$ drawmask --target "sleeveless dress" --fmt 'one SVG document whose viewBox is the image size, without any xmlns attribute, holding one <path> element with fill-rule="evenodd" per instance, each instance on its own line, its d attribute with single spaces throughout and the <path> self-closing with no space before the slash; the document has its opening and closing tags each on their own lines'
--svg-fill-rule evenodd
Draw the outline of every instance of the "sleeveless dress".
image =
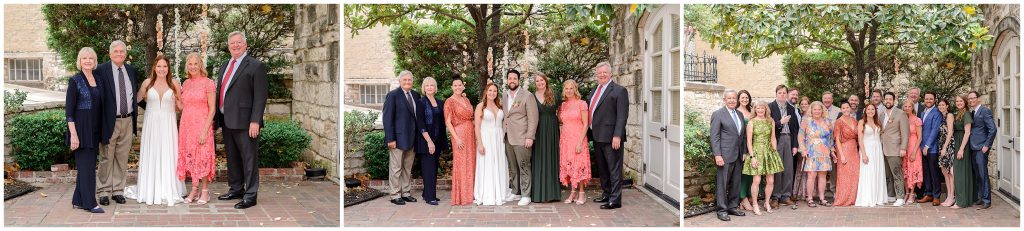
<svg viewBox="0 0 1024 231">
<path fill-rule="evenodd" d="M 585 182 L 591 180 L 590 155 L 586 137 L 587 126 L 582 123 L 582 117 L 588 109 L 587 103 L 583 100 L 575 99 L 562 103 L 558 111 L 558 117 L 562 124 L 559 140 L 560 157 L 559 172 L 559 179 L 562 185 L 574 188 L 581 182 Z M 582 145 L 581 152 L 577 153 L 575 148 L 579 145 Z"/>
<path fill-rule="evenodd" d="M 911 188 L 921 185 L 923 181 L 922 164 L 923 157 L 921 153 L 921 146 L 915 145 L 921 138 L 922 134 L 918 134 L 918 130 L 923 124 L 921 120 L 915 116 L 908 115 L 909 134 L 908 138 L 907 157 L 902 158 L 902 169 L 906 184 L 906 187 Z M 912 161 L 908 158 L 911 154 L 916 158 Z"/>
<path fill-rule="evenodd" d="M 964 140 L 965 131 L 965 125 L 973 122 L 972 113 L 964 113 L 962 119 L 954 119 L 954 129 L 952 141 L 954 148 L 948 149 L 947 154 L 952 156 L 952 168 L 954 180 L 954 188 L 955 200 L 958 207 L 965 208 L 972 206 L 975 201 L 975 189 L 976 179 L 973 172 L 974 166 L 972 162 L 973 158 L 973 153 L 969 144 L 964 147 L 963 158 L 956 158 L 957 153 L 962 142 L 968 142 Z"/>
<path fill-rule="evenodd" d="M 842 155 L 836 165 L 836 186 L 834 198 L 834 205 L 839 206 L 849 206 L 854 205 L 857 197 L 858 185 L 860 170 L 860 158 L 858 150 L 859 141 L 858 138 L 858 133 L 856 129 L 857 124 L 856 120 L 840 118 L 835 123 L 834 128 L 836 140 L 840 142 L 837 145 L 837 149 L 841 149 L 841 152 L 836 155 Z M 844 157 L 847 161 L 845 164 L 841 161 Z"/>
<path fill-rule="evenodd" d="M 865 164 L 859 157 L 857 161 L 860 165 L 860 171 L 855 206 L 862 207 L 873 207 L 883 205 L 887 202 L 887 191 L 884 161 L 880 136 L 880 129 L 869 125 L 865 125 L 863 133 L 864 153 L 868 158 L 868 163 Z"/>
<path fill-rule="evenodd" d="M 508 163 L 505 154 L 504 130 L 502 126 L 504 115 L 503 110 L 498 109 L 497 113 L 485 108 L 483 112 L 482 120 L 480 126 L 480 135 L 479 139 L 485 150 L 483 154 L 477 152 L 476 165 L 476 169 L 474 189 L 474 200 L 476 205 L 502 205 L 506 196 L 510 191 L 509 186 L 509 176 Z"/>
<path fill-rule="evenodd" d="M 557 97 L 553 97 L 551 105 L 546 105 L 537 100 L 536 104 L 538 108 L 538 119 L 531 159 L 532 165 L 532 179 L 531 198 L 533 202 L 548 202 L 560 200 L 561 194 L 561 188 L 559 184 L 560 169 L 559 130 L 559 122 L 556 112 L 560 103 Z"/>
<path fill-rule="evenodd" d="M 451 205 L 467 205 L 473 203 L 474 189 L 474 181 L 476 161 L 476 143 L 475 130 L 473 122 L 473 109 L 468 99 L 460 96 L 452 96 L 447 99 L 444 111 L 444 116 L 452 125 L 455 133 L 459 137 L 452 136 L 451 146 L 453 155 L 452 166 L 452 174 Z M 459 149 L 460 140 L 463 147 Z"/>
<path fill-rule="evenodd" d="M 944 169 L 949 170 L 952 166 L 952 162 L 953 156 L 948 154 L 949 150 L 954 148 L 952 138 L 949 143 L 946 143 L 946 137 L 949 133 L 946 124 L 946 114 L 942 115 L 943 119 L 940 126 L 938 134 L 937 147 L 941 148 L 944 147 L 947 149 L 947 153 L 941 153 L 938 162 L 939 166 Z"/>
<path fill-rule="evenodd" d="M 188 79 L 183 83 L 181 97 L 183 106 L 179 130 L 178 146 L 180 151 L 177 163 L 177 176 L 179 180 L 185 180 L 186 176 L 192 176 L 194 185 L 198 183 L 197 179 L 213 180 L 215 173 L 214 133 L 212 127 L 212 122 L 207 122 L 210 113 L 207 94 L 216 92 L 216 85 L 213 79 L 199 77 Z M 206 133 L 206 140 L 203 144 L 199 144 L 199 138 L 202 133 Z"/>
<path fill-rule="evenodd" d="M 771 146 L 772 131 L 773 133 L 772 121 L 767 119 L 753 119 L 749 122 L 753 128 L 752 146 L 753 150 L 751 150 L 752 158 L 756 159 L 758 163 L 758 167 L 753 167 L 751 160 L 745 160 L 742 173 L 746 175 L 765 175 L 778 173 L 783 171 L 784 167 L 780 157 L 776 150 Z"/>
<path fill-rule="evenodd" d="M 831 171 L 831 157 L 829 153 L 832 146 L 832 130 L 830 126 L 831 122 L 827 119 L 822 119 L 820 123 L 812 119 L 808 119 L 803 121 L 800 127 L 803 131 L 803 135 L 799 140 L 803 149 L 801 151 L 807 155 L 804 161 L 803 171 Z"/>
<path fill-rule="evenodd" d="M 128 186 L 125 190 L 126 197 L 135 199 L 140 203 L 144 203 L 148 205 L 161 204 L 172 206 L 176 203 L 183 202 L 183 197 L 186 193 L 184 187 L 183 181 L 178 180 L 176 166 L 178 155 L 178 131 L 176 123 L 176 112 L 175 97 L 172 90 L 168 89 L 162 94 L 154 88 L 149 88 L 146 94 L 147 107 L 144 113 L 144 121 L 140 143 L 140 153 L 137 186 Z"/>
</svg>

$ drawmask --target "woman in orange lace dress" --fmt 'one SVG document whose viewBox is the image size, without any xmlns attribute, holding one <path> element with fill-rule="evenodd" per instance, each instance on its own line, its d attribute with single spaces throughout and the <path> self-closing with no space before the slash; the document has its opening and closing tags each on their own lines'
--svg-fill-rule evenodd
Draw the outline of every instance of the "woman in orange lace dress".
<svg viewBox="0 0 1024 231">
<path fill-rule="evenodd" d="M 453 156 L 451 201 L 451 205 L 468 205 L 473 203 L 476 159 L 475 160 L 476 150 L 476 143 L 474 125 L 473 121 L 474 111 L 473 106 L 463 92 L 465 88 L 463 82 L 459 76 L 454 76 L 452 82 L 452 88 L 453 94 L 446 101 L 446 106 L 444 110 L 445 123 L 451 136 L 451 143 Z"/>
<path fill-rule="evenodd" d="M 559 150 L 560 156 L 559 178 L 562 185 L 569 187 L 571 191 L 564 203 L 571 203 L 575 200 L 576 204 L 581 205 L 585 203 L 586 199 L 584 192 L 587 182 L 591 179 L 590 158 L 589 150 L 586 137 L 586 124 L 588 124 L 588 108 L 587 103 L 582 100 L 578 91 L 576 82 L 572 80 L 567 80 L 563 86 L 563 102 L 557 113 L 562 126 L 560 130 Z M 579 194 L 576 198 L 576 190 L 579 189 Z"/>
<path fill-rule="evenodd" d="M 858 141 L 857 120 L 853 117 L 854 113 L 849 104 L 845 102 L 841 104 L 843 116 L 837 119 L 834 124 L 835 137 L 837 144 L 837 155 L 839 159 L 837 162 L 837 169 L 836 188 L 834 198 L 834 206 L 851 206 L 855 204 L 860 170 L 858 147 Z"/>
<path fill-rule="evenodd" d="M 189 204 L 198 196 L 198 204 L 206 204 L 209 200 L 208 184 L 214 179 L 215 169 L 214 138 L 212 126 L 214 116 L 216 84 L 207 74 L 201 58 L 198 53 L 191 53 L 186 58 L 186 72 L 188 77 L 183 84 L 179 108 L 182 112 L 179 127 L 179 140 L 178 144 L 180 152 L 178 157 L 177 170 L 178 179 L 184 181 L 187 175 L 191 177 L 193 186 L 191 191 L 184 201 Z M 200 183 L 202 183 L 201 195 L 196 195 Z"/>
</svg>

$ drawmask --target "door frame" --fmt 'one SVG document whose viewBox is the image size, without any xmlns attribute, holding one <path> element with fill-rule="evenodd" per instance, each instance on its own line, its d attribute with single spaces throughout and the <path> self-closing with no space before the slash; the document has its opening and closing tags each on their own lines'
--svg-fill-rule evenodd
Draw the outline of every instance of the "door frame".
<svg viewBox="0 0 1024 231">
<path fill-rule="evenodd" d="M 1004 73 L 996 72 L 994 76 L 997 87 L 995 113 L 1000 120 L 998 129 L 1019 129 L 1020 121 L 1020 94 L 1018 86 L 1020 85 L 1020 58 L 1019 54 L 1020 36 L 1013 31 L 1006 31 L 1000 36 L 991 56 L 991 60 L 997 70 Z M 995 190 L 1012 204 L 1016 202 L 1019 207 L 1020 187 L 1020 160 L 1021 140 L 1018 134 L 1011 134 L 1008 138 L 1000 132 L 996 136 L 994 148 L 997 152 L 997 176 Z M 1017 92 L 998 92 L 1004 88 L 1003 80 L 1008 77 L 1010 81 L 1010 89 Z M 1018 179 L 1009 179 L 1010 188 L 1004 188 L 1002 176 L 1013 176 Z M 1012 105 L 1010 115 L 1005 115 L 1002 108 L 1007 104 Z M 1002 67 L 1004 58 L 1009 58 L 1011 67 Z M 1009 166 L 1012 172 L 1003 172 L 1004 163 L 1017 166 Z M 1004 146 L 1008 146 L 1012 153 L 1004 153 Z M 1013 160 L 1013 155 L 1016 155 L 1017 161 Z M 1017 123 L 1009 123 L 1013 120 Z M 1017 56 L 1013 57 L 1015 51 Z M 1013 71 L 1008 73 L 1003 71 Z"/>
<path fill-rule="evenodd" d="M 654 12 L 641 18 L 642 28 L 638 28 L 644 41 L 641 54 L 643 61 L 643 81 L 641 92 L 643 101 L 642 108 L 641 132 L 643 156 L 641 162 L 643 166 L 639 175 L 644 178 L 644 187 L 664 201 L 679 208 L 682 192 L 682 179 L 681 160 L 674 163 L 679 171 L 672 171 L 671 155 L 680 155 L 677 159 L 681 159 L 681 152 L 674 154 L 669 150 L 668 140 L 673 137 L 679 140 L 680 149 L 682 148 L 681 131 L 680 125 L 673 129 L 671 123 L 671 117 L 672 103 L 681 104 L 682 86 L 674 87 L 662 87 L 671 84 L 671 78 L 663 79 L 663 86 L 659 86 L 663 99 L 670 98 L 673 90 L 679 90 L 679 98 L 668 101 L 663 100 L 662 123 L 668 131 L 663 137 L 662 147 L 665 162 L 663 167 L 664 172 L 660 182 L 655 183 L 661 188 L 656 187 L 646 178 L 647 172 L 647 165 L 654 154 L 647 141 L 652 134 L 647 122 L 651 120 L 653 115 L 648 107 L 654 105 L 647 105 L 654 100 L 651 93 L 652 87 L 652 61 L 650 57 L 654 45 L 647 42 L 653 42 L 653 34 L 657 27 L 665 27 L 664 21 L 671 23 L 673 13 L 681 18 L 679 5 L 664 5 Z M 663 43 L 669 45 L 666 50 L 670 52 L 660 54 L 665 59 L 671 59 L 671 41 L 673 31 L 669 25 L 669 30 L 663 30 L 663 35 L 668 39 L 663 39 Z M 670 186 L 668 182 L 672 180 L 672 176 L 676 176 L 680 182 L 675 182 L 679 189 L 677 195 L 666 195 L 663 190 Z M 663 75 L 671 75 L 672 65 L 663 66 Z M 683 44 L 681 40 L 679 47 L 675 48 L 681 53 Z M 681 66 L 682 60 L 669 60 L 677 63 Z"/>
</svg>

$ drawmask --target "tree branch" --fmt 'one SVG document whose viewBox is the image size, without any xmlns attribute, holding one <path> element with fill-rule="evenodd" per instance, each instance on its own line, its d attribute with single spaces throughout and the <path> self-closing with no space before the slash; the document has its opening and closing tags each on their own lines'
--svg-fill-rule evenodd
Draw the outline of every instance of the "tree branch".
<svg viewBox="0 0 1024 231">
<path fill-rule="evenodd" d="M 528 18 L 532 16 L 532 13 L 533 5 L 531 4 L 524 13 L 524 16 L 519 22 L 515 23 L 511 26 L 507 27 L 499 32 L 494 34 L 492 34 L 488 37 L 486 41 L 492 41 L 501 36 L 505 34 L 515 28 L 517 28 L 523 25 Z"/>
<path fill-rule="evenodd" d="M 439 14 L 446 17 L 460 21 L 470 26 L 475 25 L 475 24 L 467 20 L 463 17 L 460 17 L 456 15 L 439 8 L 434 5 L 428 4 L 421 4 L 417 5 L 418 8 L 428 10 L 436 14 Z"/>
</svg>

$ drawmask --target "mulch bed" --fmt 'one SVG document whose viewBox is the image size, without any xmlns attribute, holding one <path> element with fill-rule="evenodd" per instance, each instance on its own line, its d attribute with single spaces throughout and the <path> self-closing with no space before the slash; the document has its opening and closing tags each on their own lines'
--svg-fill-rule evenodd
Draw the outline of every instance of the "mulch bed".
<svg viewBox="0 0 1024 231">
<path fill-rule="evenodd" d="M 362 187 L 358 187 L 356 188 L 346 189 L 344 196 L 345 207 L 347 207 L 358 204 L 375 199 L 384 195 L 384 193 L 372 188 Z"/>
<path fill-rule="evenodd" d="M 30 192 L 34 191 L 39 188 L 32 185 L 22 181 L 16 180 L 12 180 L 11 183 L 5 183 L 4 188 L 5 201 L 11 199 L 24 195 Z"/>
<path fill-rule="evenodd" d="M 687 205 L 684 209 L 684 218 L 695 216 L 702 215 L 715 210 L 716 207 L 713 201 L 708 203 L 702 203 L 695 205 Z"/>
</svg>

